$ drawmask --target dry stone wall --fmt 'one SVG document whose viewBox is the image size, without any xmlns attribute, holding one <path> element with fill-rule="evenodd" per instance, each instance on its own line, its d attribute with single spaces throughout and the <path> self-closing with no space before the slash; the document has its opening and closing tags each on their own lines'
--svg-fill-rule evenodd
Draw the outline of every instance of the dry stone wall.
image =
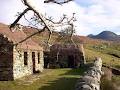
<svg viewBox="0 0 120 90">
<path fill-rule="evenodd" d="M 101 69 L 102 67 L 102 62 L 101 58 L 96 58 L 96 60 L 94 62 L 93 68 L 92 66 L 86 73 L 85 71 L 85 75 L 79 79 L 75 87 L 75 90 L 100 90 L 100 80 L 102 73 Z"/>
</svg>

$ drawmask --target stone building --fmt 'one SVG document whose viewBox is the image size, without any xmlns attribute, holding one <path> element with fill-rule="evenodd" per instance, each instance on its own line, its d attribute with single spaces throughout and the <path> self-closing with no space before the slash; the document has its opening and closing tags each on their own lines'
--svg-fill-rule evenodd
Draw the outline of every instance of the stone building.
<svg viewBox="0 0 120 90">
<path fill-rule="evenodd" d="M 8 27 L 7 25 L 1 24 L 0 25 L 0 80 L 14 80 L 22 77 L 28 75 L 38 72 L 42 72 L 43 70 L 44 65 L 43 56 L 43 48 L 38 45 L 38 44 L 31 40 L 31 38 L 30 38 L 26 40 L 24 39 L 27 37 L 25 33 L 23 31 L 19 31 L 11 32 Z"/>
<path fill-rule="evenodd" d="M 86 62 L 85 63 L 85 58 L 83 44 L 80 44 L 76 46 L 72 44 L 60 45 L 62 44 L 55 44 L 51 46 L 50 51 L 50 55 L 48 57 L 47 62 L 44 62 L 47 64 L 45 65 L 47 68 L 48 63 L 50 67 L 56 67 L 57 64 L 57 67 L 61 67 L 65 68 L 63 67 L 72 68 L 77 68 L 85 64 Z"/>
</svg>

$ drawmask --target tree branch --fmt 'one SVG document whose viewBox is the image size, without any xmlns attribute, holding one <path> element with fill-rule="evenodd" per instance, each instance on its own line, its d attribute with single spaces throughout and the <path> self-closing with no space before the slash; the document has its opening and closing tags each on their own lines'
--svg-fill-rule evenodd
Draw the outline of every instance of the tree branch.
<svg viewBox="0 0 120 90">
<path fill-rule="evenodd" d="M 27 11 L 32 10 L 30 8 L 26 8 L 17 18 L 10 26 L 10 29 L 14 27 L 15 27 L 15 26 L 22 17 Z"/>
<path fill-rule="evenodd" d="M 45 0 L 44 3 L 51 3 L 49 2 L 55 3 L 61 5 L 65 3 L 67 3 L 71 1 L 74 1 L 72 0 L 66 0 L 58 2 L 57 0 Z"/>
<path fill-rule="evenodd" d="M 13 44 L 17 46 L 18 44 L 23 42 L 35 35 L 44 31 L 45 31 L 45 26 L 44 28 L 40 30 L 36 28 L 38 31 L 39 32 L 36 32 L 30 35 L 24 39 L 15 44 Z"/>
<path fill-rule="evenodd" d="M 45 19 L 53 23 L 54 24 L 59 24 L 63 22 L 65 20 L 66 16 L 67 15 L 63 15 L 63 17 L 57 22 L 56 22 L 51 19 L 47 18 Z"/>
<path fill-rule="evenodd" d="M 52 33 L 51 29 L 50 28 L 45 21 L 45 20 L 42 14 L 41 14 L 35 9 L 33 9 L 35 8 L 30 5 L 31 3 L 30 4 L 29 0 L 23 0 L 25 5 L 29 8 L 37 15 L 40 20 L 41 18 L 41 22 L 43 22 L 46 28 Z"/>
<path fill-rule="evenodd" d="M 27 8 L 27 9 L 24 10 L 18 17 L 10 26 L 10 30 L 12 27 L 16 27 L 15 26 L 22 17 L 23 15 L 25 19 L 25 17 L 24 14 L 28 11 L 30 10 L 34 12 L 34 15 L 36 19 L 35 19 L 38 23 L 42 23 L 44 27 L 43 30 L 37 32 L 29 36 L 23 40 L 17 43 L 16 45 L 23 42 L 29 38 L 33 36 L 38 33 L 40 33 L 44 31 L 45 31 L 46 28 L 49 32 L 49 36 L 48 41 L 47 43 L 48 43 L 51 37 L 52 31 L 54 30 L 53 26 L 54 28 L 54 25 L 60 24 L 59 25 L 61 24 L 62 27 L 64 24 L 67 25 L 69 24 L 70 26 L 71 21 L 75 21 L 73 20 L 74 18 L 74 13 L 73 16 L 71 19 L 69 19 L 64 15 L 65 16 L 61 19 L 60 20 L 59 22 L 53 22 L 52 20 L 48 19 L 46 19 L 42 13 L 41 14 L 40 10 L 36 9 L 36 6 L 33 2 L 33 0 L 22 0 L 23 4 L 28 7 Z M 65 0 L 62 2 L 58 2 L 55 0 L 45 0 L 45 2 L 49 1 L 47 2 L 53 2 L 59 4 L 68 3 L 69 1 L 73 1 L 71 0 Z M 66 19 L 66 22 L 63 21 Z"/>
</svg>

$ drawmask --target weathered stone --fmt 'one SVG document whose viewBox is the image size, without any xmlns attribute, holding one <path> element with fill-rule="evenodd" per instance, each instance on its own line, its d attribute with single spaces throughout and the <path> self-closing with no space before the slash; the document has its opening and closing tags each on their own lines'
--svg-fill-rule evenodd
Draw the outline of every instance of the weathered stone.
<svg viewBox="0 0 120 90">
<path fill-rule="evenodd" d="M 14 56 L 14 60 L 13 71 L 14 80 L 15 79 L 28 75 L 29 75 L 33 73 L 34 73 L 33 70 L 33 65 L 32 56 L 32 52 L 35 52 L 35 67 L 34 67 L 36 72 L 39 72 L 37 71 L 42 72 L 43 70 L 44 65 L 43 58 L 43 51 L 39 51 L 35 51 L 27 50 L 28 54 L 27 52 L 28 56 L 28 65 L 24 65 L 24 60 L 23 62 L 24 58 L 23 55 L 24 57 L 23 53 L 24 55 L 24 51 L 21 51 L 21 55 L 22 54 L 20 58 L 18 51 L 17 53 L 16 49 L 14 49 L 14 54 L 15 52 Z M 40 54 L 40 58 L 39 56 L 40 60 L 40 63 L 38 63 L 38 59 L 37 54 L 39 52 Z"/>
<path fill-rule="evenodd" d="M 94 66 L 90 68 L 91 69 L 87 71 L 84 76 L 79 79 L 75 87 L 75 90 L 100 90 L 100 80 L 102 73 L 101 69 L 102 67 L 102 62 L 101 58 L 96 58 L 95 63 L 94 61 Z"/>
</svg>

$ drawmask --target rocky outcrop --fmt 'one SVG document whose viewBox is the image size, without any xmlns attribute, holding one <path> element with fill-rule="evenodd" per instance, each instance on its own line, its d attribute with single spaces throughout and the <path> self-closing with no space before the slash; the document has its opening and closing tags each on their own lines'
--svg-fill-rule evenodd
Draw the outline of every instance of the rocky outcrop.
<svg viewBox="0 0 120 90">
<path fill-rule="evenodd" d="M 85 71 L 85 75 L 79 79 L 75 87 L 75 90 L 100 90 L 100 80 L 102 73 L 101 69 L 102 67 L 102 62 L 101 58 L 96 58 L 95 62 L 94 60 L 94 64 L 86 73 Z"/>
</svg>

